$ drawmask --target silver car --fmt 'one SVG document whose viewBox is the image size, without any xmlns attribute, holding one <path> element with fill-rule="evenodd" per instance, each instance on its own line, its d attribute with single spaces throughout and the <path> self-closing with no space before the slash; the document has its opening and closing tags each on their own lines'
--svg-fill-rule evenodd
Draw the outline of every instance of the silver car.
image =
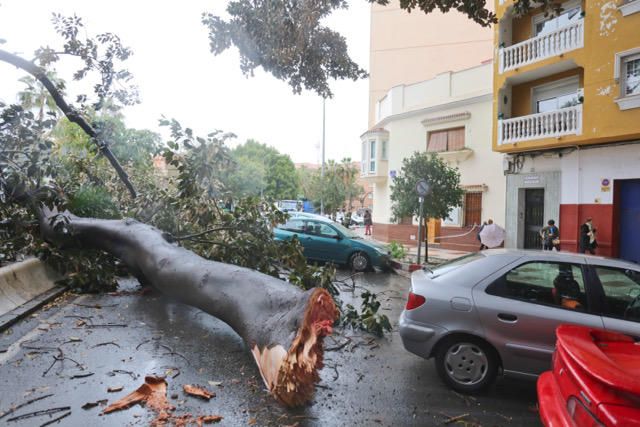
<svg viewBox="0 0 640 427">
<path fill-rule="evenodd" d="M 496 249 L 468 255 L 431 270 L 419 270 L 412 274 L 412 287 L 405 309 L 400 318 L 400 333 L 404 346 L 408 351 L 425 358 L 434 358 L 439 375 L 450 387 L 460 392 L 473 393 L 488 387 L 500 371 L 507 375 L 532 378 L 551 368 L 551 357 L 554 351 L 556 327 L 563 322 L 613 330 L 640 337 L 640 265 L 613 259 L 571 253 Z"/>
</svg>

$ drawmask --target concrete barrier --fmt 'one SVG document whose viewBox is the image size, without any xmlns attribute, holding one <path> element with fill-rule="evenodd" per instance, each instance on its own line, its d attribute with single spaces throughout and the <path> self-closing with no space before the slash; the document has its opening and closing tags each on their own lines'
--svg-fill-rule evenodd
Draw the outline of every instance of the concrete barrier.
<svg viewBox="0 0 640 427">
<path fill-rule="evenodd" d="M 36 258 L 30 258 L 23 261 L 0 268 L 0 318 L 19 307 L 56 288 L 55 282 L 61 278 L 55 271 Z"/>
</svg>

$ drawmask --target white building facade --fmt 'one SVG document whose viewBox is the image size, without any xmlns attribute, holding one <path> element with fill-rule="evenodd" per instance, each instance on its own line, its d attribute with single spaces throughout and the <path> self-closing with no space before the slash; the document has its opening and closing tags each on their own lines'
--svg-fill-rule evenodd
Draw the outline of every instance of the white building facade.
<svg viewBox="0 0 640 427">
<path fill-rule="evenodd" d="M 417 151 L 435 152 L 450 165 L 458 168 L 461 175 L 461 185 L 465 193 L 460 207 L 453 210 L 449 218 L 442 221 L 438 242 L 444 247 L 465 250 L 476 250 L 479 245 L 476 237 L 477 225 L 490 218 L 499 224 L 505 224 L 505 180 L 502 155 L 492 151 L 492 80 L 493 66 L 490 61 L 475 67 L 455 72 L 442 73 L 431 79 L 409 85 L 402 85 L 392 88 L 375 106 L 376 124 L 361 136 L 362 156 L 361 170 L 363 178 L 373 183 L 374 210 L 372 214 L 374 223 L 374 238 L 383 241 L 415 242 L 417 235 L 417 224 L 415 219 L 406 219 L 397 224 L 391 221 L 390 187 L 395 176 L 401 173 L 402 161 Z"/>
</svg>

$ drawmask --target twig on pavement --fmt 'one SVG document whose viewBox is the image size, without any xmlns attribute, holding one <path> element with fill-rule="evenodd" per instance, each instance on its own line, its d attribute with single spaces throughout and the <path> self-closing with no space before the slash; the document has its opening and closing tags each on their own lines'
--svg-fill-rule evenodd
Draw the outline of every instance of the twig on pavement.
<svg viewBox="0 0 640 427">
<path fill-rule="evenodd" d="M 53 396 L 53 394 L 48 394 L 35 398 L 31 399 L 8 410 L 0 415 L 0 419 L 1 419 L 13 413 L 17 410 L 33 403 L 44 399 Z"/>
</svg>

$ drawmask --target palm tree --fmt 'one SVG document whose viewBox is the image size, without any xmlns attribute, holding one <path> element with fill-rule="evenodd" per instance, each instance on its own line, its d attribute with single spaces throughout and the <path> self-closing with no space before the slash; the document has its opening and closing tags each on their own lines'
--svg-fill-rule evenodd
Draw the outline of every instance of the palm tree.
<svg viewBox="0 0 640 427">
<path fill-rule="evenodd" d="M 21 105 L 25 110 L 38 110 L 37 116 L 38 122 L 44 121 L 45 108 L 51 112 L 57 112 L 58 109 L 53 98 L 46 88 L 37 80 L 31 76 L 26 76 L 18 80 L 22 83 L 26 85 L 26 89 L 18 93 L 18 98 Z M 55 72 L 49 71 L 47 76 L 58 88 L 64 97 L 64 84 L 63 80 L 56 77 Z"/>
</svg>

